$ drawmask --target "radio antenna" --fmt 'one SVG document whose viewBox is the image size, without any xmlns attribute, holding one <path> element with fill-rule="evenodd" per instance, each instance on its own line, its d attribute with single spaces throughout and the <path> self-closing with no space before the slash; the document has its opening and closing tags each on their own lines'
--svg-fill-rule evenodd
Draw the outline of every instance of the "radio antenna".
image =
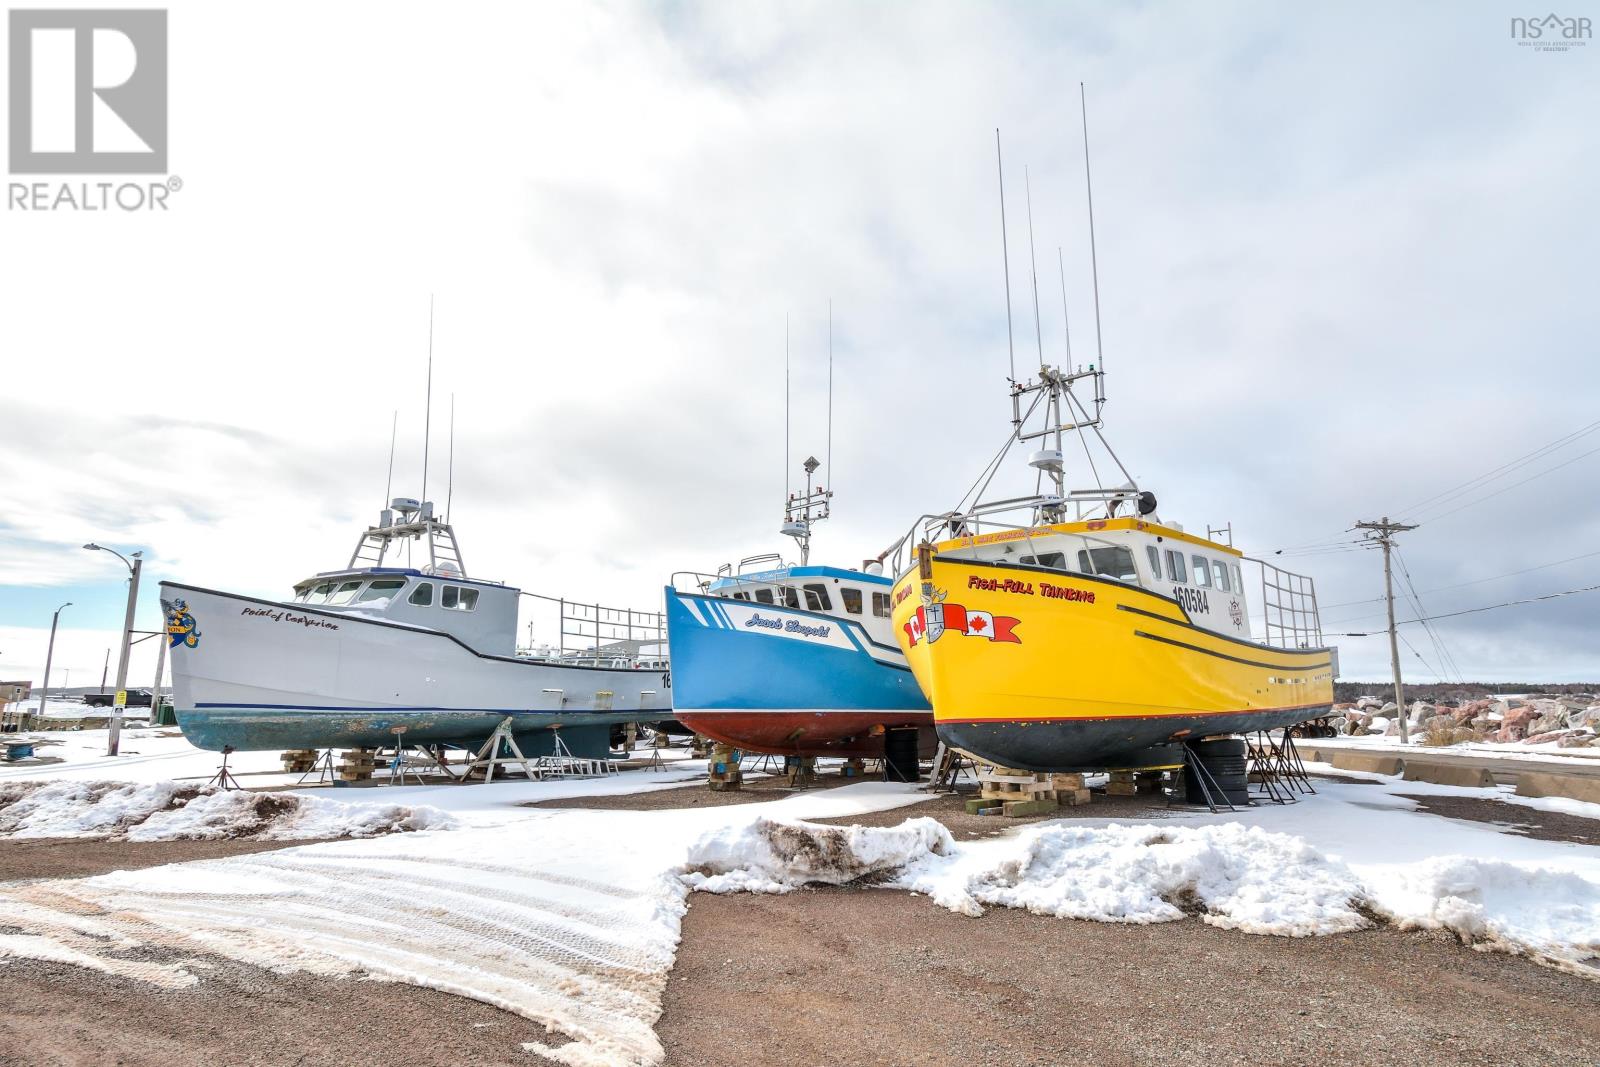
<svg viewBox="0 0 1600 1067">
<path fill-rule="evenodd" d="M 425 412 L 425 439 L 422 490 L 422 500 L 426 504 L 427 498 L 428 463 L 431 439 L 431 381 L 433 353 L 434 297 L 430 293 L 430 303 Z"/>
<path fill-rule="evenodd" d="M 447 471 L 447 502 L 445 512 L 445 523 L 449 524 L 451 504 L 453 500 L 453 448 L 454 426 L 454 394 L 452 392 L 450 400 L 449 446 L 448 453 L 449 457 Z"/>
<path fill-rule="evenodd" d="M 1092 183 L 1086 110 L 1086 96 L 1083 82 L 1080 82 L 1080 103 L 1085 154 L 1085 171 L 1091 253 L 1096 333 L 1097 359 L 1097 369 L 1104 373 L 1103 349 L 1101 331 L 1100 295 L 1099 294 L 1092 191 Z"/>
<path fill-rule="evenodd" d="M 1015 382 L 1014 341 L 1012 321 L 1011 297 L 1009 283 L 1009 260 L 1004 197 L 1003 168 L 1001 149 L 1000 130 L 996 127 L 997 170 L 999 181 L 1000 212 L 1002 225 L 1002 244 L 1005 284 L 1010 380 Z"/>
<path fill-rule="evenodd" d="M 1064 260 L 1062 250 L 1058 245 L 1058 269 L 1060 273 L 1063 310 L 1064 328 L 1067 366 L 1070 372 L 1072 364 L 1072 356 L 1070 338 L 1070 326 L 1064 277 Z"/>
<path fill-rule="evenodd" d="M 827 465 L 826 469 L 829 482 L 833 481 L 831 461 L 832 396 L 833 376 L 833 307 L 831 297 L 829 301 L 828 340 L 828 392 L 827 415 L 827 450 L 826 455 Z"/>
<path fill-rule="evenodd" d="M 393 413 L 391 433 L 391 447 L 389 455 L 388 471 L 384 501 L 384 506 L 387 508 L 392 497 L 392 479 L 396 441 L 398 413 L 397 408 Z"/>
<path fill-rule="evenodd" d="M 1030 248 L 1030 263 L 1035 310 L 1036 328 L 1036 336 L 1040 365 L 1044 367 L 1044 358 L 1042 352 L 1042 330 L 1040 318 L 1036 261 L 1033 226 L 1031 211 L 1031 182 L 1028 169 L 1025 165 L 1025 188 Z"/>
<path fill-rule="evenodd" d="M 786 312 L 785 325 L 785 438 L 784 469 L 785 495 L 787 500 L 789 493 L 788 489 L 789 465 L 790 431 L 790 318 Z"/>
</svg>

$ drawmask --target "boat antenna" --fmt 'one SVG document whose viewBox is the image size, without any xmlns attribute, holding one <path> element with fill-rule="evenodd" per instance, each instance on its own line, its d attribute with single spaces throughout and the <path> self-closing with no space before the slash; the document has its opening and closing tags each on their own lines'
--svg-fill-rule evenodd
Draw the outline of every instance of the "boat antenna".
<svg viewBox="0 0 1600 1067">
<path fill-rule="evenodd" d="M 790 339 L 789 313 L 786 313 L 785 326 L 785 441 L 784 464 L 784 493 L 787 501 L 788 495 L 790 432 Z"/>
<path fill-rule="evenodd" d="M 422 490 L 422 501 L 426 504 L 427 496 L 428 462 L 431 439 L 431 386 L 433 350 L 434 298 L 430 293 L 429 324 L 425 411 L 425 439 Z"/>
<path fill-rule="evenodd" d="M 1009 260 L 1004 198 L 1003 169 L 1000 132 L 996 127 L 997 170 L 999 181 L 1000 212 L 1002 225 L 1002 244 L 1005 284 L 1010 380 L 1015 382 L 1014 341 L 1011 310 L 1011 297 L 1009 283 Z"/>
<path fill-rule="evenodd" d="M 384 497 L 384 507 L 387 508 L 392 497 L 392 479 L 397 431 L 398 409 L 393 412 L 391 434 L 391 447 L 389 455 L 388 472 L 386 482 L 386 489 Z"/>
<path fill-rule="evenodd" d="M 1040 321 L 1036 259 L 1032 216 L 1031 211 L 1031 182 L 1028 169 L 1025 165 L 1025 189 L 1030 247 L 1030 263 L 1035 310 L 1036 328 L 1036 336 L 1040 365 L 1044 366 L 1044 358 L 1042 352 L 1042 329 Z"/>
<path fill-rule="evenodd" d="M 1064 277 L 1064 261 L 1062 248 L 1058 245 L 1058 269 L 1060 273 L 1066 355 L 1066 362 L 1069 369 L 1072 365 L 1072 358 L 1070 338 L 1070 326 Z"/>
<path fill-rule="evenodd" d="M 1085 170 L 1091 255 L 1096 331 L 1097 369 L 1104 373 L 1103 349 L 1101 335 L 1101 320 L 1092 193 L 1092 183 L 1086 110 L 1086 98 L 1084 83 L 1080 81 L 1080 104 L 1085 155 Z M 1097 396 L 1097 401 L 1103 403 L 1103 396 Z"/>
<path fill-rule="evenodd" d="M 829 301 L 828 340 L 828 391 L 827 414 L 827 438 L 826 467 L 828 481 L 833 482 L 831 459 L 832 401 L 833 373 L 833 307 L 831 297 Z"/>
<path fill-rule="evenodd" d="M 453 449 L 454 427 L 454 394 L 452 393 L 450 399 L 449 447 L 448 452 L 447 483 L 447 502 L 445 512 L 445 523 L 449 524 L 451 504 L 453 500 Z"/>
</svg>

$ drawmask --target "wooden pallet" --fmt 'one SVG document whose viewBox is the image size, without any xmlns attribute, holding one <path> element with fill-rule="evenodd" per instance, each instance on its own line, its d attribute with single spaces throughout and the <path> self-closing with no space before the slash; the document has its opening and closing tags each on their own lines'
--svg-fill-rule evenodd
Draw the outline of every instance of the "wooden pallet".
<svg viewBox="0 0 1600 1067">
<path fill-rule="evenodd" d="M 377 749 L 362 749 L 344 750 L 336 767 L 337 778 L 344 781 L 361 781 L 370 780 L 377 767 Z"/>
</svg>

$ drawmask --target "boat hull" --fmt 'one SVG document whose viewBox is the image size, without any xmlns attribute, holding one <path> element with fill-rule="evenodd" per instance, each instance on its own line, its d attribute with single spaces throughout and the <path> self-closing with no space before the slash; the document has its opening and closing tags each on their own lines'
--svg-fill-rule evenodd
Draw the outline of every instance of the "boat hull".
<svg viewBox="0 0 1600 1067">
<path fill-rule="evenodd" d="M 551 727 L 562 729 L 562 741 L 578 755 L 603 753 L 611 723 L 669 718 L 671 701 L 660 672 L 546 663 L 480 653 L 441 631 L 163 582 L 160 595 L 170 620 L 175 602 L 184 601 L 187 630 L 169 638 L 176 717 L 189 742 L 206 749 L 267 750 L 393 745 L 400 726 L 408 744 L 479 744 L 509 715 L 519 739 L 534 751 L 549 751 Z"/>
<path fill-rule="evenodd" d="M 685 593 L 667 587 L 666 601 L 674 712 L 679 721 L 705 736 L 746 751 L 785 755 L 882 757 L 886 730 L 919 727 L 932 739 L 932 711 L 898 649 L 874 643 L 863 627 L 832 615 Z"/>
<path fill-rule="evenodd" d="M 1327 712 L 1332 702 L 1333 661 L 1330 649 L 1283 649 L 1223 636 L 1195 625 L 1179 602 L 1123 582 L 1022 565 L 933 556 L 926 579 L 915 567 L 896 581 L 892 597 L 896 633 L 916 678 L 932 704 L 939 736 L 946 743 L 997 764 L 1032 771 L 1072 771 L 1126 768 L 1170 761 L 1170 753 L 1152 754 L 1152 748 L 1211 735 L 1288 726 Z M 929 582 L 933 603 L 924 604 L 923 581 Z"/>
</svg>

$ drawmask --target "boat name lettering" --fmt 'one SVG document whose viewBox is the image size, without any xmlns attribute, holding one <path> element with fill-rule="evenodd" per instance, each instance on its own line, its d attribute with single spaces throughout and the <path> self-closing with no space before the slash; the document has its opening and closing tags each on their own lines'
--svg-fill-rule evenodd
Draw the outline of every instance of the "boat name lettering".
<svg viewBox="0 0 1600 1067">
<path fill-rule="evenodd" d="M 285 622 L 313 628 L 339 629 L 339 625 L 320 618 L 267 608 L 242 608 L 241 616 L 265 617 L 277 622 Z"/>
<path fill-rule="evenodd" d="M 1175 587 L 1174 593 L 1177 600 L 1188 612 L 1209 613 L 1209 605 L 1207 597 L 1203 591 L 1181 587 Z"/>
<path fill-rule="evenodd" d="M 908 583 L 895 593 L 893 602 L 896 606 L 910 595 L 914 587 L 913 583 Z"/>
<path fill-rule="evenodd" d="M 785 620 L 774 618 L 765 618 L 754 612 L 745 622 L 745 627 L 758 627 L 783 631 L 807 637 L 828 637 L 833 627 L 825 624 L 809 625 L 793 619 Z"/>
<path fill-rule="evenodd" d="M 1058 586 L 1047 583 L 1041 583 L 1041 593 L 1044 597 L 1091 604 L 1095 603 L 1095 595 L 1093 591 L 1072 587 L 1066 587 Z"/>
<path fill-rule="evenodd" d="M 975 575 L 970 575 L 967 588 L 988 591 L 1000 591 L 1024 595 L 1034 595 L 1033 583 L 1012 579 L 990 579 Z"/>
</svg>

